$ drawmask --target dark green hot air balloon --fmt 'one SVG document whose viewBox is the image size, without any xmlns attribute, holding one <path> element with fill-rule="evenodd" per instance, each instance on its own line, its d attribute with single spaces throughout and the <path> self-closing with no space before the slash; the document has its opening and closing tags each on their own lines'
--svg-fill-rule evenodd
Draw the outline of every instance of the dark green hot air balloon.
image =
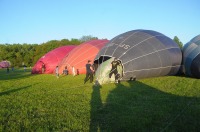
<svg viewBox="0 0 200 132">
<path fill-rule="evenodd" d="M 186 44 L 184 45 L 183 50 L 183 59 L 184 71 L 187 76 L 195 77 L 196 78 L 200 78 L 200 35 L 199 35 L 195 37 Z"/>
</svg>

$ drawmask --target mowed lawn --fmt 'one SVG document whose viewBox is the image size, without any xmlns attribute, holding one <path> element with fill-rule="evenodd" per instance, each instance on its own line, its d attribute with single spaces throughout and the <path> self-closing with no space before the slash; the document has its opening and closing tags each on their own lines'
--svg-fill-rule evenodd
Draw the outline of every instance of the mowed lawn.
<svg viewBox="0 0 200 132">
<path fill-rule="evenodd" d="M 85 75 L 81 75 L 74 77 L 70 75 L 68 76 L 63 76 L 58 79 L 53 75 L 30 75 L 30 69 L 24 72 L 23 69 L 16 69 L 8 74 L 5 69 L 0 69 L 0 131 L 4 132 L 9 131 L 17 132 L 18 131 L 100 131 L 111 131 L 115 132 L 130 131 L 148 131 L 152 132 L 163 131 L 200 131 L 200 80 L 181 76 L 171 76 L 145 79 L 129 82 L 129 81 L 118 84 L 107 84 L 97 87 L 89 83 L 83 84 L 83 82 Z"/>
</svg>

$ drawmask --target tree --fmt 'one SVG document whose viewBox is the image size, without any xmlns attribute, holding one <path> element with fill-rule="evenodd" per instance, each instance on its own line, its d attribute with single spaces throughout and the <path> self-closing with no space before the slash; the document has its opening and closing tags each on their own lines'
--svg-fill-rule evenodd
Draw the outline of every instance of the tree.
<svg viewBox="0 0 200 132">
<path fill-rule="evenodd" d="M 73 45 L 79 45 L 81 42 L 77 39 L 72 38 L 70 44 Z"/>
<path fill-rule="evenodd" d="M 39 44 L 25 44 L 27 43 L 21 44 L 0 44 L 0 61 L 5 60 L 7 60 L 11 62 L 12 66 L 14 66 L 18 67 L 22 66 L 22 63 L 28 66 L 33 66 L 37 61 L 40 58 L 48 52 L 52 50 L 61 46 L 68 45 L 78 45 L 81 43 L 79 39 L 71 39 L 70 41 L 67 39 L 63 39 L 61 40 L 51 40 L 45 43 Z M 96 38 L 91 36 L 89 37 L 84 37 L 87 38 L 94 39 Z"/>
<path fill-rule="evenodd" d="M 178 44 L 181 49 L 183 48 L 183 44 L 176 35 L 173 40 Z"/>
<path fill-rule="evenodd" d="M 85 42 L 90 40 L 99 39 L 96 37 L 94 37 L 90 35 L 86 36 L 82 36 L 79 40 L 82 42 Z"/>
</svg>

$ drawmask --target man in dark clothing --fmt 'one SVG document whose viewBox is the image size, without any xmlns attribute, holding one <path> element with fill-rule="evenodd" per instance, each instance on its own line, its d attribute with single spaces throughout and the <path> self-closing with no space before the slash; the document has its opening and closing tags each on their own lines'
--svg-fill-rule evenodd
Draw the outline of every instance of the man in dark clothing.
<svg viewBox="0 0 200 132">
<path fill-rule="evenodd" d="M 7 73 L 9 73 L 9 67 L 7 67 Z"/>
<path fill-rule="evenodd" d="M 120 74 L 118 73 L 117 66 L 121 64 L 120 61 L 118 61 L 115 57 L 114 59 L 111 63 L 112 68 L 111 69 L 109 75 L 109 77 L 110 79 L 113 73 L 115 76 L 115 82 L 118 83 L 118 81 Z"/>
<path fill-rule="evenodd" d="M 94 69 L 93 68 L 90 60 L 88 60 L 88 63 L 86 65 L 86 76 L 84 81 L 84 85 L 90 78 L 90 83 L 94 82 L 93 81 L 93 77 Z"/>
</svg>

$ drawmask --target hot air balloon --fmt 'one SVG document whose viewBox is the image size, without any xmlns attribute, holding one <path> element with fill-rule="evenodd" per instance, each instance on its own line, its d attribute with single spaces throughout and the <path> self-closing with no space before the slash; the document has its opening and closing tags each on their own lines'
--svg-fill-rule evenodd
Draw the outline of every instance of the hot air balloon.
<svg viewBox="0 0 200 132">
<path fill-rule="evenodd" d="M 184 45 L 183 50 L 183 59 L 184 71 L 187 76 L 195 77 L 196 78 L 200 78 L 200 35 L 199 35 L 195 37 L 186 44 Z"/>
<path fill-rule="evenodd" d="M 10 62 L 8 61 L 1 61 L 0 64 L 0 68 L 5 68 L 10 67 Z"/>
<path fill-rule="evenodd" d="M 75 72 L 74 74 L 84 74 L 86 73 L 86 69 L 85 66 L 88 60 L 89 60 L 93 61 L 95 57 L 99 51 L 108 41 L 109 40 L 104 39 L 102 40 L 91 40 L 83 43 L 78 46 L 71 51 L 68 56 L 67 56 L 63 59 L 59 65 L 59 71 L 60 75 L 62 73 L 64 68 L 67 66 L 69 71 L 69 74 L 73 74 L 73 72 Z"/>
<path fill-rule="evenodd" d="M 108 83 L 114 81 L 114 77 L 109 78 L 109 74 L 111 67 L 110 65 L 115 57 L 121 64 L 118 68 L 119 75 L 120 80 L 132 80 L 145 78 L 161 76 L 170 75 L 175 75 L 179 70 L 181 64 L 182 58 L 182 54 L 181 50 L 177 44 L 173 40 L 166 36 L 158 32 L 150 30 L 134 30 L 119 35 L 114 38 L 107 43 L 99 52 L 95 58 L 93 62 L 99 65 L 95 75 L 97 80 L 99 84 Z"/>
<path fill-rule="evenodd" d="M 77 46 L 69 45 L 67 46 L 62 46 L 50 51 L 40 58 L 36 63 L 32 69 L 32 74 L 39 74 L 43 73 L 46 74 L 50 74 L 54 73 L 54 71 L 59 62 L 67 55 L 68 55 L 69 52 Z"/>
</svg>

